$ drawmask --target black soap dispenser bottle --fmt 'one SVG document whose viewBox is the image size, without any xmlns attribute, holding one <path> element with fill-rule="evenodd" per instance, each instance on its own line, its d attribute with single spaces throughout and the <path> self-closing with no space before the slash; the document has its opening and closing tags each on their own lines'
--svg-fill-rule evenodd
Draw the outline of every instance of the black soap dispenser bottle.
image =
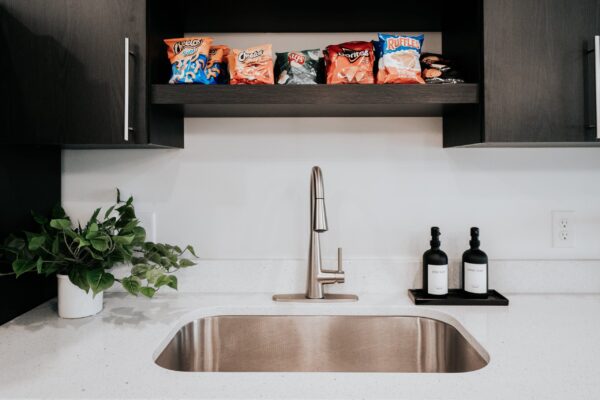
<svg viewBox="0 0 600 400">
<path fill-rule="evenodd" d="M 488 298 L 488 256 L 480 249 L 479 232 L 479 228 L 473 226 L 470 232 L 471 236 L 470 245 L 470 249 L 463 253 L 462 262 L 462 284 L 464 293 L 467 297 L 478 298 Z"/>
<path fill-rule="evenodd" d="M 439 238 L 440 234 L 440 229 L 437 227 L 431 227 L 431 240 L 430 242 L 431 248 L 424 253 L 423 258 L 423 288 L 428 295 L 438 297 L 446 297 L 448 293 L 448 257 L 440 248 L 441 243 Z"/>
</svg>

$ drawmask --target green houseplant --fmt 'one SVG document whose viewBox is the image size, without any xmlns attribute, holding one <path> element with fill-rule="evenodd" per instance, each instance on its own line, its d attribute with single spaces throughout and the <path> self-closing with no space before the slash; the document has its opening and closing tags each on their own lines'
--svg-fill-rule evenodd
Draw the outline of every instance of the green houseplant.
<svg viewBox="0 0 600 400">
<path fill-rule="evenodd" d="M 196 258 L 195 250 L 190 246 L 183 248 L 167 244 L 146 242 L 146 232 L 136 217 L 132 197 L 125 201 L 121 200 L 118 189 L 116 203 L 101 214 L 102 210 L 97 208 L 85 226 L 74 225 L 70 218 L 60 206 L 55 207 L 50 219 L 32 212 L 33 217 L 40 228 L 35 232 L 26 232 L 9 236 L 0 248 L 0 256 L 11 264 L 13 273 L 17 278 L 26 273 L 36 273 L 48 276 L 55 274 L 59 277 L 59 314 L 61 314 L 61 294 L 70 293 L 79 297 L 73 301 L 84 301 L 88 299 L 95 302 L 96 312 L 101 310 L 103 292 L 117 283 L 121 284 L 126 291 L 136 296 L 140 294 L 151 298 L 163 285 L 177 290 L 177 277 L 171 273 L 196 264 L 183 256 L 187 253 Z M 131 264 L 130 274 L 118 280 L 111 272 L 114 267 L 123 264 Z M 74 293 L 71 287 L 69 292 L 60 290 L 65 284 L 79 288 Z"/>
</svg>

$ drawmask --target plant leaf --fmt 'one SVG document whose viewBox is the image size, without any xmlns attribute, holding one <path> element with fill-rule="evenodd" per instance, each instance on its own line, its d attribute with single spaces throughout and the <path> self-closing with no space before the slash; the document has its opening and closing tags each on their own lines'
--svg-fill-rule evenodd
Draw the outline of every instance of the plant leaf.
<svg viewBox="0 0 600 400">
<path fill-rule="evenodd" d="M 186 250 L 190 252 L 194 257 L 198 258 L 198 257 L 195 252 L 195 249 L 190 245 L 186 246 L 186 247 L 184 251 Z"/>
<path fill-rule="evenodd" d="M 139 225 L 139 221 L 136 219 L 134 219 L 127 223 L 121 230 L 122 233 L 125 233 L 130 232 L 136 227 Z"/>
<path fill-rule="evenodd" d="M 46 217 L 39 214 L 34 211 L 31 211 L 32 216 L 35 222 L 39 224 L 40 225 L 45 225 L 47 222 L 48 224 L 48 219 Z"/>
<path fill-rule="evenodd" d="M 161 277 L 165 275 L 159 270 L 157 269 L 148 269 L 145 275 L 145 278 L 149 283 L 154 285 L 158 280 Z"/>
<path fill-rule="evenodd" d="M 190 267 L 196 265 L 195 263 L 188 259 L 180 259 L 179 263 L 180 267 L 184 268 L 186 267 Z"/>
<path fill-rule="evenodd" d="M 40 235 L 38 236 L 34 236 L 29 239 L 29 243 L 28 247 L 30 251 L 35 251 L 39 249 L 45 242 L 46 240 L 46 236 L 44 235 Z"/>
<path fill-rule="evenodd" d="M 135 236 L 135 241 L 138 242 L 138 241 L 141 242 L 145 241 L 146 236 L 146 232 L 145 229 L 139 226 L 135 226 L 132 231 Z"/>
<path fill-rule="evenodd" d="M 87 293 L 91 289 L 87 279 L 85 274 L 85 270 L 83 270 L 79 267 L 73 267 L 69 272 L 69 278 L 71 282 L 83 290 Z"/>
<path fill-rule="evenodd" d="M 35 268 L 36 264 L 32 262 L 29 261 L 31 260 L 20 259 L 16 259 L 12 264 L 13 271 L 15 272 L 17 278 L 23 274 L 28 272 Z"/>
<path fill-rule="evenodd" d="M 132 276 L 124 278 L 121 281 L 122 286 L 131 294 L 137 297 L 139 293 L 141 288 L 141 283 L 139 279 L 135 276 Z"/>
<path fill-rule="evenodd" d="M 145 296 L 149 298 L 152 298 L 157 290 L 153 288 L 148 286 L 147 286 L 140 288 L 140 293 Z"/>
<path fill-rule="evenodd" d="M 58 255 L 59 251 L 59 241 L 58 236 L 56 236 L 53 241 L 51 251 L 54 255 Z"/>
<path fill-rule="evenodd" d="M 169 284 L 168 282 L 167 286 L 175 290 L 178 290 L 178 281 L 176 276 L 172 275 L 170 276 L 169 277 Z"/>
<path fill-rule="evenodd" d="M 50 226 L 55 229 L 60 230 L 65 230 L 71 227 L 71 221 L 68 219 L 52 219 L 50 222 Z"/>
<path fill-rule="evenodd" d="M 173 275 L 162 275 L 161 277 L 157 279 L 155 286 L 158 288 L 162 287 L 162 286 L 166 285 L 176 290 L 177 290 L 177 286 L 178 282 L 177 281 L 177 277 Z"/>
<path fill-rule="evenodd" d="M 104 218 L 107 219 L 111 214 L 114 210 L 115 206 L 114 205 L 112 206 L 108 209 L 107 210 L 104 215 Z"/>
<path fill-rule="evenodd" d="M 108 241 L 106 238 L 102 237 L 100 238 L 92 239 L 91 238 L 90 243 L 94 249 L 100 252 L 105 252 L 108 248 Z"/>
<path fill-rule="evenodd" d="M 111 273 L 107 273 L 103 270 L 99 269 L 89 270 L 86 273 L 86 278 L 90 287 L 95 295 L 109 288 L 113 285 L 114 281 L 114 277 Z"/>
<path fill-rule="evenodd" d="M 88 226 L 90 223 L 94 223 L 97 222 L 97 218 L 101 210 L 100 208 L 97 208 L 94 212 L 89 221 L 88 222 Z"/>
<path fill-rule="evenodd" d="M 36 262 L 37 273 L 40 274 L 42 274 L 43 270 L 43 259 L 40 257 L 39 257 Z"/>
<path fill-rule="evenodd" d="M 135 277 L 143 278 L 145 277 L 147 272 L 150 268 L 150 266 L 146 264 L 136 264 L 132 269 L 131 271 L 132 275 L 137 276 Z"/>
<path fill-rule="evenodd" d="M 115 236 L 112 238 L 114 242 L 119 244 L 130 245 L 133 241 L 135 239 L 135 235 L 131 234 L 132 235 L 116 236 Z"/>
<path fill-rule="evenodd" d="M 82 237 L 77 237 L 74 241 L 79 243 L 78 248 L 81 248 L 86 247 L 90 245 L 90 242 L 86 240 Z"/>
<path fill-rule="evenodd" d="M 51 216 L 54 219 L 62 219 L 66 217 L 66 214 L 64 210 L 61 206 L 60 204 L 56 204 L 53 208 Z"/>
<path fill-rule="evenodd" d="M 85 235 L 85 239 L 89 239 L 88 240 L 96 238 L 98 236 L 98 232 L 99 228 L 97 222 L 96 224 L 95 222 L 90 224 Z"/>
<path fill-rule="evenodd" d="M 5 247 L 8 248 L 18 251 L 24 250 L 25 246 L 25 240 L 19 237 L 13 236 L 15 235 L 11 235 L 6 239 L 5 243 Z"/>
</svg>

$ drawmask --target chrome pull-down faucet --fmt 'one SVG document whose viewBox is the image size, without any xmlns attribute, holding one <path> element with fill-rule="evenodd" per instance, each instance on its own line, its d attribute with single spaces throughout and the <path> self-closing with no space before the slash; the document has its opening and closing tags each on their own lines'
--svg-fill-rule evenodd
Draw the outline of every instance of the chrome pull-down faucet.
<svg viewBox="0 0 600 400">
<path fill-rule="evenodd" d="M 345 274 L 343 270 L 342 249 L 338 248 L 337 270 L 328 270 L 323 268 L 321 255 L 320 234 L 328 231 L 328 226 L 324 196 L 324 187 L 321 169 L 316 165 L 312 170 L 310 189 L 310 237 L 308 263 L 307 286 L 306 294 L 292 294 L 274 295 L 273 300 L 280 301 L 358 301 L 357 295 L 335 294 L 329 294 L 324 292 L 324 285 L 328 284 L 345 283 Z"/>
<path fill-rule="evenodd" d="M 321 255 L 320 234 L 327 231 L 328 227 L 325 203 L 324 198 L 324 187 L 321 169 L 317 166 L 312 168 L 311 187 L 311 225 L 308 264 L 308 271 L 307 290 L 306 297 L 309 299 L 324 299 L 323 285 L 327 284 L 344 283 L 345 277 L 342 266 L 342 249 L 338 248 L 338 263 L 337 271 L 323 269 Z"/>
</svg>

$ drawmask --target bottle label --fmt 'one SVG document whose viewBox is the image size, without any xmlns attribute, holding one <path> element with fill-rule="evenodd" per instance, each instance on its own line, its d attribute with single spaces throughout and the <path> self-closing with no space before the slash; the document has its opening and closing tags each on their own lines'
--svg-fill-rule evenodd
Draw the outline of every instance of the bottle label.
<svg viewBox="0 0 600 400">
<path fill-rule="evenodd" d="M 428 286 L 426 289 L 428 294 L 437 295 L 446 295 L 448 292 L 448 265 L 429 265 L 427 266 L 428 270 Z"/>
<path fill-rule="evenodd" d="M 487 264 L 476 264 L 465 262 L 464 265 L 464 290 L 471 293 L 478 294 L 483 294 L 487 293 Z"/>
</svg>

